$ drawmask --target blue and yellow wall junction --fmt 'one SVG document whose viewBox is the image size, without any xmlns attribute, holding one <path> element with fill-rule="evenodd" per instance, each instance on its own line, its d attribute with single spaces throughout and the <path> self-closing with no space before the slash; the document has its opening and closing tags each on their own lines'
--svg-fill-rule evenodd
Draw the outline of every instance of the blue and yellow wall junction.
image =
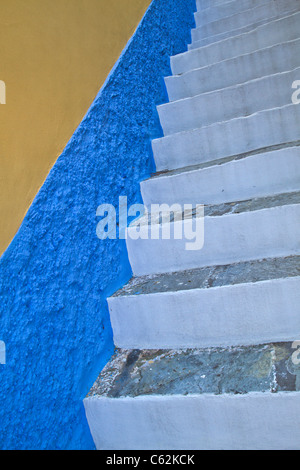
<svg viewBox="0 0 300 470">
<path fill-rule="evenodd" d="M 82 401 L 98 374 L 112 354 L 114 347 L 106 299 L 132 276 L 124 240 L 99 240 L 96 235 L 96 208 L 103 203 L 118 205 L 119 196 L 127 196 L 129 205 L 141 201 L 139 183 L 155 170 L 151 150 L 151 140 L 162 135 L 155 106 L 167 101 L 163 78 L 170 74 L 169 57 L 185 50 L 193 23 L 194 0 L 95 0 L 0 0 L 0 79 L 6 84 L 6 104 L 0 105 L 1 211 L 0 249 L 2 254 L 0 262 L 0 341 L 5 344 L 6 364 L 0 364 L 0 449 L 94 449 L 93 443 L 85 417 Z"/>
</svg>

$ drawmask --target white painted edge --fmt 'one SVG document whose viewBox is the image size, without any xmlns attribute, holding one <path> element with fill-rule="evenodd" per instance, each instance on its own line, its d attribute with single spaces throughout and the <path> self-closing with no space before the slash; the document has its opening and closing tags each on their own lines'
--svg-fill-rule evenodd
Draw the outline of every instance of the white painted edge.
<svg viewBox="0 0 300 470">
<path fill-rule="evenodd" d="M 137 276 L 196 268 L 207 266 L 230 264 L 243 261 L 292 255 L 299 252 L 299 233 L 300 227 L 299 218 L 300 204 L 291 204 L 235 214 L 199 218 L 199 225 L 195 233 L 194 247 L 187 249 L 186 239 L 153 240 L 149 238 L 132 240 L 131 236 L 127 238 L 126 243 L 133 274 Z M 147 227 L 141 227 L 141 233 L 147 237 Z M 130 226 L 128 233 L 132 231 Z M 184 220 L 184 231 L 186 221 Z M 261 228 L 257 232 L 257 227 Z"/>
<path fill-rule="evenodd" d="M 223 347 L 258 344 L 263 344 L 271 342 L 296 341 L 295 332 L 300 330 L 300 276 L 294 277 L 215 287 L 125 296 L 109 298 L 108 301 L 115 345 L 123 349 L 175 349 L 190 348 Z"/>
<path fill-rule="evenodd" d="M 84 400 L 85 411 L 96 447 L 100 450 L 151 450 L 155 449 L 172 450 L 247 450 L 300 450 L 300 392 L 284 392 L 274 393 L 253 392 L 245 395 L 212 395 L 208 394 L 198 395 L 148 396 L 116 398 L 90 397 Z"/>
</svg>

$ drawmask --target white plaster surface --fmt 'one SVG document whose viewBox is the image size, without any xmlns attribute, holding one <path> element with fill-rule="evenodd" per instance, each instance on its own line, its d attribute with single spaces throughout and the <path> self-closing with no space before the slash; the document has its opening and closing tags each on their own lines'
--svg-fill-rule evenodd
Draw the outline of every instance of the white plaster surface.
<svg viewBox="0 0 300 470">
<path fill-rule="evenodd" d="M 141 190 L 144 203 L 148 208 L 152 204 L 159 204 L 163 202 L 169 204 L 177 203 L 182 204 L 218 204 L 226 202 L 236 201 L 299 190 L 300 176 L 300 147 L 292 147 L 265 153 L 259 154 L 202 169 L 181 172 L 173 175 L 163 175 L 149 179 L 141 183 Z"/>
<path fill-rule="evenodd" d="M 254 79 L 294 69 L 300 66 L 300 39 L 287 42 L 262 49 L 254 52 L 206 66 L 189 71 L 181 75 L 176 75 L 165 78 L 165 81 L 170 101 L 175 101 L 181 99 L 243 83 Z"/>
<path fill-rule="evenodd" d="M 284 341 L 294 341 L 296 331 L 300 331 L 300 277 L 290 278 L 217 287 L 205 289 L 196 289 L 149 294 L 131 295 L 109 298 L 108 302 L 116 346 L 123 349 L 196 348 L 222 346 L 233 346 L 259 344 Z"/>
<path fill-rule="evenodd" d="M 223 2 L 218 4 L 214 4 L 208 1 L 202 6 L 199 5 L 194 15 L 200 14 L 202 23 L 203 24 L 209 23 L 229 16 L 255 8 L 258 6 L 257 0 L 231 0 L 233 1 Z M 269 4 L 269 5 L 273 4 L 274 0 L 262 0 L 259 2 L 259 6 Z"/>
<path fill-rule="evenodd" d="M 202 27 L 204 31 L 213 34 L 217 34 L 217 32 L 225 31 L 246 25 L 262 19 L 267 22 L 268 19 L 280 14 L 291 11 L 298 8 L 299 4 L 298 0 L 274 0 L 266 3 L 265 1 L 257 3 L 249 2 L 241 6 L 237 6 L 237 2 L 229 9 L 227 4 L 226 16 L 222 18 L 215 18 L 213 8 L 205 11 L 201 10 L 195 14 L 196 27 Z M 222 11 L 219 6 L 218 11 Z M 239 9 L 243 7 L 243 11 Z M 244 2 L 239 1 L 239 4 Z M 223 6 L 226 5 L 224 2 Z"/>
<path fill-rule="evenodd" d="M 292 85 L 300 76 L 300 66 L 294 70 L 280 73 L 253 80 L 240 84 L 188 98 L 158 106 L 158 111 L 162 128 L 165 136 L 176 133 L 206 126 L 214 123 L 252 114 L 265 110 L 284 106 L 291 103 Z"/>
<path fill-rule="evenodd" d="M 95 444 L 98 450 L 198 450 L 300 450 L 300 394 L 292 392 L 270 393 L 257 393 L 242 395 L 204 395 L 182 396 L 142 396 L 134 398 L 127 397 L 118 399 L 101 397 L 89 397 L 84 400 L 85 410 Z"/>
<path fill-rule="evenodd" d="M 0 341 L 0 365 L 2 364 L 3 366 L 6 362 L 6 346 L 4 342 L 2 341 Z"/>
<path fill-rule="evenodd" d="M 227 264 L 250 260 L 299 254 L 300 244 L 300 205 L 286 205 L 288 206 L 276 207 L 250 212 L 245 212 L 238 214 L 204 218 L 204 245 L 202 249 L 191 251 L 186 249 L 186 238 L 177 240 L 173 238 L 169 240 L 141 239 L 133 240 L 130 234 L 131 226 L 128 230 L 129 235 L 126 241 L 129 258 L 134 275 L 139 276 L 154 273 L 173 272 L 181 270 L 206 266 Z M 144 225 L 141 229 L 141 236 L 148 236 L 148 227 Z M 182 222 L 174 222 L 179 225 Z"/>
<path fill-rule="evenodd" d="M 300 13 L 295 13 L 284 18 L 265 24 L 250 32 L 232 38 L 228 38 L 219 42 L 203 47 L 197 48 L 196 42 L 191 47 L 196 49 L 171 57 L 171 66 L 173 75 L 180 74 L 192 69 L 198 68 L 222 61 L 231 58 L 235 57 L 284 42 L 297 39 L 299 38 L 299 23 Z"/>
<path fill-rule="evenodd" d="M 154 140 L 152 145 L 157 171 L 175 169 L 198 164 L 245 153 L 261 149 L 299 140 L 300 116 L 300 106 L 292 104 L 266 111 L 262 111 L 246 117 L 242 117 L 187 131 Z"/>
<path fill-rule="evenodd" d="M 248 25 L 255 25 L 256 22 L 263 21 L 266 23 L 274 18 L 287 16 L 289 12 L 294 12 L 300 9 L 298 0 L 278 0 L 265 4 L 259 5 L 242 12 L 236 12 L 236 10 L 232 8 L 232 14 L 222 19 L 214 20 L 208 23 L 204 24 L 202 20 L 202 12 L 195 13 L 196 27 L 192 32 L 192 40 L 198 40 L 224 32 L 229 32 Z"/>
</svg>

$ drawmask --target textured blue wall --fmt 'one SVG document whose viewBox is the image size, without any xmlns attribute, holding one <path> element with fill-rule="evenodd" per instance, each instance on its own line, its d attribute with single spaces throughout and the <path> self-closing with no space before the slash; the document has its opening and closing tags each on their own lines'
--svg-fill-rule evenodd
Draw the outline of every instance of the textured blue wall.
<svg viewBox="0 0 300 470">
<path fill-rule="evenodd" d="M 85 417 L 82 400 L 114 350 L 106 298 L 132 277 L 124 241 L 113 240 L 101 241 L 96 237 L 96 208 L 103 203 L 118 204 L 119 195 L 127 196 L 129 205 L 140 201 L 139 182 L 149 176 L 154 169 L 150 141 L 162 135 L 155 106 L 167 100 L 163 78 L 170 74 L 169 57 L 185 50 L 193 25 L 194 0 L 154 0 L 135 34 L 84 119 L 50 173 L 46 181 L 33 203 L 18 233 L 0 261 L 0 339 L 6 342 L 7 365 L 0 365 L 0 449 L 94 449 Z"/>
</svg>

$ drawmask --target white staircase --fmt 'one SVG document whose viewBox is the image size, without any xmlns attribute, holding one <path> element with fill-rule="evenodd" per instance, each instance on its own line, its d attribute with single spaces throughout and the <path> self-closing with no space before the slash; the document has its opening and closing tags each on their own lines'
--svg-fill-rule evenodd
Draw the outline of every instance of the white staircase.
<svg viewBox="0 0 300 470">
<path fill-rule="evenodd" d="M 97 449 L 109 450 L 162 449 L 300 449 L 300 367 L 294 359 L 294 342 L 300 338 L 300 105 L 292 104 L 293 82 L 300 79 L 300 0 L 197 0 L 196 24 L 188 51 L 171 58 L 172 76 L 165 79 L 170 102 L 157 108 L 165 137 L 153 141 L 153 152 L 158 173 L 140 184 L 145 207 L 164 204 L 174 205 L 172 217 L 166 220 L 158 214 L 152 220 L 147 213 L 128 227 L 126 242 L 134 278 L 108 301 L 116 348 L 115 355 L 102 372 L 84 402 L 87 417 Z M 183 230 L 192 224 L 201 234 L 194 249 L 185 249 L 189 240 L 174 235 L 180 225 Z M 204 205 L 204 212 L 180 210 L 185 204 Z M 171 237 L 148 236 L 153 228 L 156 235 L 164 230 Z M 134 236 L 138 225 L 141 236 Z"/>
</svg>

